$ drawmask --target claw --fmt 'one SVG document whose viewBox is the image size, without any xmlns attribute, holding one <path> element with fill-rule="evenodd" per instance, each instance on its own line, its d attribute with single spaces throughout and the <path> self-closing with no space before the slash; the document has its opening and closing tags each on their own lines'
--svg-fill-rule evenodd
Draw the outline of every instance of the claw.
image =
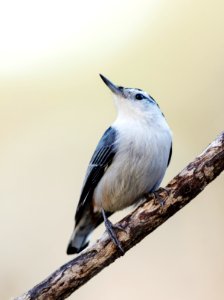
<svg viewBox="0 0 224 300">
<path fill-rule="evenodd" d="M 165 204 L 165 199 L 160 197 L 160 192 L 165 192 L 166 192 L 167 196 L 169 195 L 168 191 L 165 189 L 159 188 L 163 190 L 161 191 L 160 190 L 153 192 L 151 192 L 151 196 L 152 194 L 154 199 L 153 200 L 155 204 L 158 203 L 159 203 L 162 208 Z"/>
</svg>

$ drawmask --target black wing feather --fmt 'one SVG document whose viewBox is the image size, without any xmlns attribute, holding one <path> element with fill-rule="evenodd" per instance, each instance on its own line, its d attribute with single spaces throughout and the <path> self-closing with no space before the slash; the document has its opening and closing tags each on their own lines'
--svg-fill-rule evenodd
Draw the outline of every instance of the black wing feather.
<svg viewBox="0 0 224 300">
<path fill-rule="evenodd" d="M 169 166 L 172 155 L 172 142 L 171 144 L 170 151 L 168 160 L 167 167 Z"/>
<path fill-rule="evenodd" d="M 95 188 L 99 182 L 103 175 L 105 171 L 111 163 L 115 154 L 115 143 L 116 131 L 113 127 L 109 127 L 104 134 L 101 139 L 91 159 L 88 167 L 86 176 L 84 182 L 80 198 L 76 212 L 75 217 L 76 224 L 79 222 L 82 216 L 83 212 L 87 205 L 91 205 L 92 197 Z"/>
</svg>

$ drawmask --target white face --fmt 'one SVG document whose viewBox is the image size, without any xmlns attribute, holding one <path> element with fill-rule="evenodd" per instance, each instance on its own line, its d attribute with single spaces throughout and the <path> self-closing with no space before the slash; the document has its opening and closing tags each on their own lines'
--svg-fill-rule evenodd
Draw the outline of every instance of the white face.
<svg viewBox="0 0 224 300">
<path fill-rule="evenodd" d="M 156 102 L 150 95 L 143 91 L 139 89 L 135 88 L 125 88 L 121 86 L 118 86 L 114 84 L 104 76 L 100 75 L 102 79 L 104 82 L 113 93 L 115 97 L 115 102 L 118 109 L 118 112 L 126 115 L 143 117 L 146 118 L 151 117 L 151 118 L 156 116 L 157 115 L 162 115 L 162 114 L 157 103 Z"/>
<path fill-rule="evenodd" d="M 143 112 L 156 112 L 160 111 L 159 107 L 155 100 L 148 94 L 146 92 L 139 89 L 133 88 L 128 88 L 118 87 L 119 91 L 120 89 L 120 94 L 115 96 L 119 97 L 118 98 L 116 102 L 117 102 L 118 106 L 120 106 L 118 102 L 123 102 L 122 106 L 126 106 L 126 105 L 131 108 L 139 110 Z"/>
<path fill-rule="evenodd" d="M 127 99 L 133 101 L 139 102 L 140 101 L 149 104 L 149 103 L 157 105 L 156 101 L 148 94 L 140 89 L 134 88 L 127 88 L 119 87 L 119 90 L 121 90 L 122 96 Z"/>
</svg>

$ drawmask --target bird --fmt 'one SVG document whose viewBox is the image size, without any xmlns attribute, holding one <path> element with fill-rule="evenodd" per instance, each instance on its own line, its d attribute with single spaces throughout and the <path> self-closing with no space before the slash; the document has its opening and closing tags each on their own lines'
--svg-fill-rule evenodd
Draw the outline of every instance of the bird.
<svg viewBox="0 0 224 300">
<path fill-rule="evenodd" d="M 105 132 L 99 142 L 88 166 L 75 215 L 75 226 L 67 248 L 67 254 L 75 254 L 80 252 L 89 245 L 90 236 L 94 229 L 103 222 L 110 237 L 116 246 L 123 252 L 123 248 L 115 233 L 115 227 L 109 219 L 109 216 L 118 211 L 137 203 L 147 193 L 153 193 L 159 188 L 171 158 L 172 154 L 172 132 L 159 106 L 152 96 L 140 89 L 136 88 L 127 88 L 116 85 L 100 73 L 100 77 L 113 94 L 115 105 L 117 109 L 117 116 L 114 122 Z"/>
</svg>

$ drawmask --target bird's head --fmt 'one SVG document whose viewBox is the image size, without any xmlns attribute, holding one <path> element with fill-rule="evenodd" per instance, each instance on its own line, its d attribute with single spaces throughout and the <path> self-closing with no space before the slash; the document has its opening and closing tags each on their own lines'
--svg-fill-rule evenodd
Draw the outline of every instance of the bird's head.
<svg viewBox="0 0 224 300">
<path fill-rule="evenodd" d="M 102 79 L 109 89 L 114 93 L 115 103 L 117 107 L 119 114 L 127 116 L 139 118 L 139 117 L 147 119 L 154 119 L 158 115 L 162 115 L 159 107 L 157 103 L 149 94 L 142 90 L 137 88 L 127 88 L 120 86 L 118 86 L 113 83 L 104 76 L 100 74 L 101 79 Z"/>
</svg>

